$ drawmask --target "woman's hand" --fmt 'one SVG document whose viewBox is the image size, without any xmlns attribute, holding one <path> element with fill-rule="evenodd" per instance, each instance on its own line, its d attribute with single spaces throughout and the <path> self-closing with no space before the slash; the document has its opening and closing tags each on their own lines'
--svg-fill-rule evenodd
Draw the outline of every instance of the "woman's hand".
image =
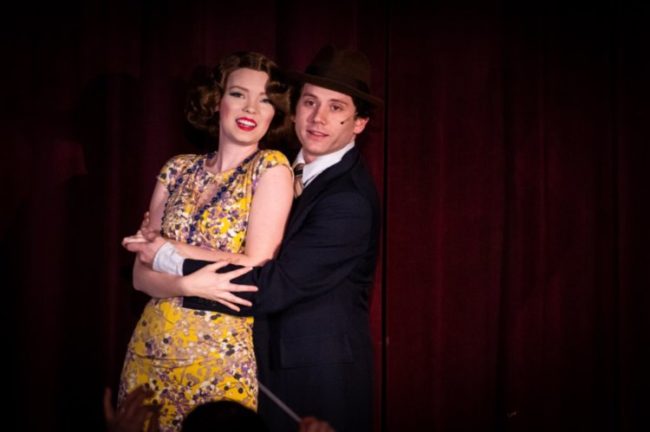
<svg viewBox="0 0 650 432">
<path fill-rule="evenodd" d="M 216 273 L 217 270 L 227 265 L 227 261 L 220 261 L 204 267 L 191 274 L 183 277 L 181 281 L 183 291 L 185 296 L 194 296 L 218 302 L 231 309 L 237 311 L 241 310 L 237 305 L 252 307 L 252 303 L 233 294 L 237 292 L 254 292 L 259 291 L 257 287 L 250 285 L 242 285 L 231 283 L 231 280 L 249 272 L 252 268 L 250 267 L 245 267 L 224 273 Z"/>
</svg>

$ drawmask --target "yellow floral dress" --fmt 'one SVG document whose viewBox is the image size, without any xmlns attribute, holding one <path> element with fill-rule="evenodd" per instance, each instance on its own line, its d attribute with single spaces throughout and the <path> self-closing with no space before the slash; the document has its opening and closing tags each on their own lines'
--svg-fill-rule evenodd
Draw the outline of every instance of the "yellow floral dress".
<svg viewBox="0 0 650 432">
<path fill-rule="evenodd" d="M 161 299 L 152 298 L 147 304 L 135 329 L 128 347 L 122 373 L 118 401 L 122 402 L 127 394 L 139 385 L 146 384 L 155 392 L 154 401 L 161 405 L 160 431 L 179 431 L 184 415 L 196 405 L 212 400 L 228 399 L 236 401 L 252 409 L 257 409 L 257 385 L 252 333 L 253 318 L 237 317 L 214 312 L 182 308 L 182 297 Z M 217 174 L 207 171 L 204 166 L 210 155 L 179 155 L 167 162 L 158 177 L 169 192 L 162 223 L 162 232 L 165 237 L 204 247 L 235 253 L 243 253 L 250 206 L 258 180 L 268 168 L 280 165 L 290 166 L 285 156 L 278 151 L 262 150 L 245 160 L 238 168 Z M 198 202 L 206 189 L 217 191 L 206 203 Z"/>
</svg>

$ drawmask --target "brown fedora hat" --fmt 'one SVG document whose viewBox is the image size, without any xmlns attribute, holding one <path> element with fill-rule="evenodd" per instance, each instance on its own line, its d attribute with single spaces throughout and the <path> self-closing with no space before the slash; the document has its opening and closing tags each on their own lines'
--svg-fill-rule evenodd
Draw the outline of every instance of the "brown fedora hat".
<svg viewBox="0 0 650 432">
<path fill-rule="evenodd" d="M 384 103 L 381 99 L 370 94 L 370 63 L 364 54 L 358 51 L 350 50 L 339 50 L 328 44 L 319 51 L 306 69 L 304 73 L 295 71 L 287 72 L 288 78 L 304 83 L 309 83 L 343 93 L 363 100 L 375 106 L 379 106 Z"/>
</svg>

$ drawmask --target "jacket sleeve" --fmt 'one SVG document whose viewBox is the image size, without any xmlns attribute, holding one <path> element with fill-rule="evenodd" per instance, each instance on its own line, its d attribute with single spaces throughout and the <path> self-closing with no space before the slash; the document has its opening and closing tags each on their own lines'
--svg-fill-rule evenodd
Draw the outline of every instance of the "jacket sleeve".
<svg viewBox="0 0 650 432">
<path fill-rule="evenodd" d="M 218 303 L 194 297 L 185 297 L 183 306 L 197 309 L 212 310 L 238 316 L 263 315 L 278 312 L 302 301 L 325 294 L 338 286 L 353 270 L 367 250 L 372 239 L 373 211 L 370 202 L 357 192 L 340 192 L 320 200 L 293 235 L 285 241 L 278 257 L 234 280 L 235 283 L 259 286 L 258 293 L 236 293 L 241 297 L 253 302 L 253 308 L 241 307 L 240 312 L 236 312 Z M 189 274 L 210 263 L 197 260 L 186 259 L 184 265 L 184 274 Z M 221 273 L 241 267 L 229 265 L 217 271 Z"/>
<path fill-rule="evenodd" d="M 314 206 L 299 227 L 293 229 L 284 243 L 277 259 L 273 260 L 241 277 L 237 282 L 255 285 L 260 288 L 254 297 L 255 315 L 275 313 L 302 301 L 325 294 L 334 289 L 348 277 L 367 252 L 372 239 L 373 211 L 370 201 L 359 192 L 355 190 L 335 193 L 322 198 Z"/>
</svg>

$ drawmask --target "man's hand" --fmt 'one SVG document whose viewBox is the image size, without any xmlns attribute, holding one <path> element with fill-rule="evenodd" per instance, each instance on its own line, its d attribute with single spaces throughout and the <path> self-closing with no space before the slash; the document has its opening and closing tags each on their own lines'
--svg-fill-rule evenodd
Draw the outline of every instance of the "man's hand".
<svg viewBox="0 0 650 432">
<path fill-rule="evenodd" d="M 124 237 L 122 241 L 122 246 L 128 250 L 137 254 L 140 261 L 144 264 L 150 267 L 159 248 L 164 244 L 166 240 L 160 236 L 159 232 L 150 228 L 150 215 L 148 211 L 144 213 L 140 228 L 135 235 Z"/>
<path fill-rule="evenodd" d="M 126 237 L 122 240 L 122 245 L 131 252 L 137 253 L 139 260 L 144 264 L 151 267 L 156 253 L 159 249 L 166 241 L 164 238 L 159 235 L 150 236 L 145 235 L 140 229 L 135 235 Z"/>
<path fill-rule="evenodd" d="M 149 424 L 146 432 L 155 432 L 159 431 L 159 411 L 157 406 L 146 404 L 145 400 L 153 396 L 153 392 L 141 385 L 127 395 L 121 407 L 116 411 L 112 404 L 111 399 L 112 394 L 110 388 L 105 389 L 103 402 L 105 419 L 107 423 L 107 430 L 110 432 L 141 432 L 145 422 L 149 417 Z"/>
<path fill-rule="evenodd" d="M 257 287 L 250 285 L 242 285 L 231 283 L 232 280 L 250 271 L 252 267 L 245 267 L 225 273 L 216 273 L 217 270 L 229 264 L 228 262 L 221 261 L 206 266 L 190 274 L 183 277 L 181 281 L 183 291 L 185 296 L 194 296 L 218 302 L 235 311 L 241 310 L 237 305 L 250 307 L 252 305 L 250 301 L 240 298 L 233 294 L 237 292 L 254 292 L 259 291 Z"/>
</svg>

